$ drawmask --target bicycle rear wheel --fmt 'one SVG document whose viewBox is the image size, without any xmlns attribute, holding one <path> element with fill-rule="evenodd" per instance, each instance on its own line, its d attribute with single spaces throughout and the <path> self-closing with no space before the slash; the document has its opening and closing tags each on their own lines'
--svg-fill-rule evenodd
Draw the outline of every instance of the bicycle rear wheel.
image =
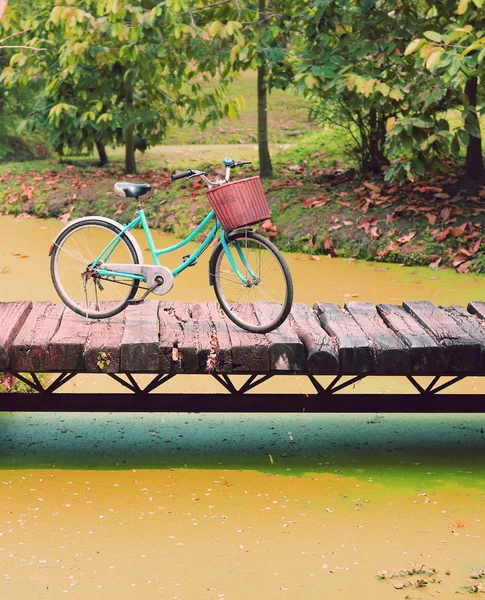
<svg viewBox="0 0 485 600">
<path fill-rule="evenodd" d="M 94 272 L 86 281 L 86 273 L 100 254 L 119 234 L 119 229 L 113 224 L 94 218 L 77 223 L 66 229 L 56 241 L 51 256 L 51 275 L 54 286 L 62 301 L 73 311 L 88 318 L 98 319 L 107 318 L 115 315 L 126 308 L 128 300 L 134 297 L 140 282 L 129 278 L 100 276 Z M 139 264 L 137 253 L 131 241 L 126 235 L 122 235 L 108 260 L 113 263 Z"/>
<path fill-rule="evenodd" d="M 244 281 L 236 273 L 222 244 L 217 245 L 211 260 L 213 282 L 216 296 L 224 313 L 238 326 L 248 331 L 256 333 L 266 333 L 280 326 L 285 320 L 290 312 L 293 300 L 293 285 L 290 271 L 283 256 L 273 243 L 262 236 L 252 232 L 238 232 L 228 236 L 227 244 L 232 257 Z"/>
</svg>

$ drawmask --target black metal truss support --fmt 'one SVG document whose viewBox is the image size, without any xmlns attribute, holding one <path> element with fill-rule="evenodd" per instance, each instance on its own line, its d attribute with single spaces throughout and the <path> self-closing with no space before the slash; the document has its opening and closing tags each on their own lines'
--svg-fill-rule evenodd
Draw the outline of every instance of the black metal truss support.
<svg viewBox="0 0 485 600">
<path fill-rule="evenodd" d="M 27 385 L 36 392 L 43 394 L 47 394 L 52 393 L 57 390 L 71 379 L 77 374 L 75 373 L 63 373 L 58 376 L 48 387 L 44 388 L 38 378 L 36 373 L 31 372 L 29 373 L 31 380 L 28 379 L 21 374 L 16 372 L 10 372 L 10 374 Z"/>
<path fill-rule="evenodd" d="M 395 413 L 484 413 L 483 395 L 479 394 L 412 394 L 329 394 L 323 402 L 321 394 L 236 394 L 230 396 L 226 393 L 213 394 L 159 393 L 148 394 L 142 393 L 130 394 L 108 393 L 61 393 L 44 395 L 17 393 L 0 393 L 0 412 L 44 411 L 67 412 L 177 412 L 260 413 L 370 413 L 378 412 Z"/>
<path fill-rule="evenodd" d="M 161 386 L 171 379 L 176 375 L 173 374 L 160 374 L 155 377 L 143 390 L 144 393 L 149 393 Z"/>
<path fill-rule="evenodd" d="M 74 377 L 75 377 L 76 373 L 63 373 L 52 383 L 43 391 L 46 393 L 51 393 L 57 390 L 58 389 Z"/>
<path fill-rule="evenodd" d="M 113 373 L 107 373 L 107 375 L 119 383 L 124 387 L 135 393 L 141 391 L 141 390 L 138 385 L 134 380 L 132 376 L 130 375 L 129 381 L 126 381 L 117 374 Z M 132 382 L 134 382 L 134 386 Z"/>
<path fill-rule="evenodd" d="M 35 391 L 40 393 L 44 392 L 44 388 L 39 381 L 35 373 L 28 373 L 32 377 L 32 381 L 28 379 L 21 374 L 13 371 L 8 372 L 14 377 L 28 386 Z"/>
<path fill-rule="evenodd" d="M 458 382 L 464 379 L 466 377 L 464 376 L 456 376 L 456 377 L 441 385 L 437 387 L 433 387 L 435 383 L 439 382 L 440 377 L 436 378 L 435 377 L 436 381 L 433 380 L 432 385 L 429 386 L 429 391 L 427 388 L 427 391 L 434 394 L 453 385 Z"/>
<path fill-rule="evenodd" d="M 363 379 L 367 376 L 365 375 L 361 375 L 353 377 L 347 381 L 344 382 L 339 385 L 336 384 L 342 379 L 341 375 L 335 377 L 331 382 L 326 388 L 312 375 L 308 375 L 308 377 L 311 382 L 319 395 L 327 395 L 333 394 L 340 390 L 350 386 Z"/>
<path fill-rule="evenodd" d="M 212 373 L 212 376 L 228 391 L 232 394 L 244 394 L 250 390 L 255 388 L 264 382 L 272 378 L 275 374 L 256 374 L 250 375 L 244 384 L 238 389 L 231 380 L 227 374 Z"/>
<path fill-rule="evenodd" d="M 255 388 L 264 382 L 272 378 L 274 374 L 268 374 L 264 375 L 251 375 L 248 379 L 237 392 L 243 394 L 252 389 Z"/>
<path fill-rule="evenodd" d="M 457 376 L 446 382 L 440 385 L 437 385 L 442 376 L 435 376 L 426 388 L 422 387 L 416 380 L 413 376 L 406 376 L 407 378 L 418 391 L 421 394 L 427 395 L 430 394 L 434 394 L 447 388 L 464 379 L 467 377 L 463 375 L 461 376 Z"/>
<path fill-rule="evenodd" d="M 228 391 L 232 394 L 236 394 L 237 390 L 232 382 L 226 374 L 211 373 L 212 377 L 217 381 Z"/>
</svg>

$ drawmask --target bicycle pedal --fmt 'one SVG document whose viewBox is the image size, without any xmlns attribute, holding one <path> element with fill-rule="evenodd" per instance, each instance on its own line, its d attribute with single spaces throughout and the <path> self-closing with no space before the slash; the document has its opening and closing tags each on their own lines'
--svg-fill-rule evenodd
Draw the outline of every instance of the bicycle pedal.
<svg viewBox="0 0 485 600">
<path fill-rule="evenodd" d="M 127 304 L 130 306 L 142 304 L 144 303 L 144 299 L 138 299 L 140 300 L 133 299 L 131 299 L 127 301 Z"/>
<path fill-rule="evenodd" d="M 182 262 L 186 262 L 190 257 L 192 255 L 188 254 L 182 257 Z M 197 260 L 194 260 L 189 266 L 191 267 L 196 265 L 197 264 Z"/>
</svg>

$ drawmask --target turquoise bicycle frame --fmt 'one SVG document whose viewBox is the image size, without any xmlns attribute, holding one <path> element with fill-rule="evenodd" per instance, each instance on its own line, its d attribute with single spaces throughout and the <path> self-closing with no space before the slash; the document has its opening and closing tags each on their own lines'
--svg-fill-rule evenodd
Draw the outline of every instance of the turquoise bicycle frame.
<svg viewBox="0 0 485 600">
<path fill-rule="evenodd" d="M 159 256 L 178 250 L 196 238 L 215 217 L 215 213 L 212 209 L 192 233 L 179 243 L 164 249 L 156 249 L 153 240 L 145 214 L 143 209 L 138 209 L 136 218 L 125 226 L 117 235 L 103 250 L 92 264 L 94 266 L 101 263 L 107 263 L 123 235 L 141 224 L 145 234 L 154 264 L 160 266 Z M 232 268 L 244 285 L 248 280 L 243 276 L 237 266 L 226 241 L 226 235 L 218 220 L 209 232 L 206 238 L 198 248 L 184 261 L 172 271 L 174 278 L 197 260 L 215 238 L 218 231 L 220 231 L 220 240 Z M 146 280 L 145 276 L 133 273 L 113 271 L 101 268 L 97 269 L 99 276 L 113 276 L 142 281 Z M 253 277 L 255 276 L 246 261 L 239 244 L 236 244 L 236 250 L 247 272 Z"/>
</svg>

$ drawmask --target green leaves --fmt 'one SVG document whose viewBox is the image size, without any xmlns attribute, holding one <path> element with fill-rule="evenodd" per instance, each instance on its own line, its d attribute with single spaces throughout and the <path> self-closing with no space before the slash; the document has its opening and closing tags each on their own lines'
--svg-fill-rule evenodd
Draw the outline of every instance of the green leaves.
<svg viewBox="0 0 485 600">
<path fill-rule="evenodd" d="M 431 52 L 426 62 L 426 67 L 431 71 L 437 67 L 441 59 L 444 54 L 444 50 L 441 48 L 437 48 Z"/>
<path fill-rule="evenodd" d="M 199 0 L 167 0 L 162 4 L 157 0 L 146 0 L 142 3 L 129 0 L 79 0 L 55 5 L 42 1 L 29 4 L 29 11 L 24 14 L 14 13 L 17 27 L 35 27 L 40 46 L 47 47 L 42 56 L 31 57 L 29 53 L 20 52 L 0 77 L 7 84 L 29 84 L 37 73 L 41 74 L 44 86 L 36 104 L 35 121 L 50 132 L 51 141 L 61 155 L 66 147 L 78 151 L 91 150 L 96 141 L 101 140 L 106 144 L 121 145 L 126 142 L 126 133 L 131 127 L 140 149 L 162 141 L 169 125 L 196 120 L 204 122 L 221 118 L 225 113 L 234 118 L 237 110 L 237 102 L 228 101 L 224 92 L 232 73 L 229 55 L 236 39 L 240 45 L 238 56 L 250 56 L 250 46 L 245 46 L 241 33 L 242 24 L 235 17 L 228 18 L 227 6 L 201 7 Z M 212 81 L 217 77 L 218 89 L 203 85 L 195 76 L 201 72 Z"/>
<path fill-rule="evenodd" d="M 442 35 L 434 31 L 425 31 L 423 35 L 424 35 L 424 37 L 430 40 L 435 42 L 440 43 L 444 40 L 443 39 Z"/>
<path fill-rule="evenodd" d="M 411 54 L 420 47 L 423 43 L 424 42 L 420 39 L 414 39 L 413 41 L 409 43 L 405 50 L 404 55 L 407 56 Z"/>
</svg>

